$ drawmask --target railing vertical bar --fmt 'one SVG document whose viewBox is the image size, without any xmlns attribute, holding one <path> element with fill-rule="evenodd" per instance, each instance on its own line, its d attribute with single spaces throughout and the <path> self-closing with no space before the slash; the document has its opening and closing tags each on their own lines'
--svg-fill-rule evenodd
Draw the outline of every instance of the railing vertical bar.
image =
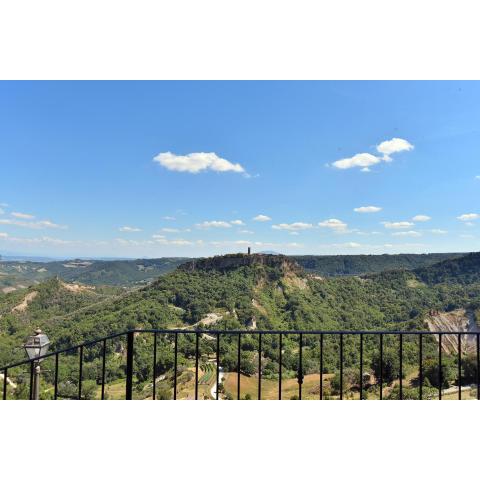
<svg viewBox="0 0 480 480">
<path fill-rule="evenodd" d="M 240 400 L 240 391 L 241 387 L 240 383 L 241 383 L 240 371 L 241 365 L 241 335 L 239 332 L 238 336 L 237 355 L 237 400 Z"/>
<path fill-rule="evenodd" d="M 156 401 L 156 374 L 157 354 L 157 332 L 154 332 L 153 359 L 153 378 L 152 395 L 152 399 Z"/>
<path fill-rule="evenodd" d="M 303 374 L 303 336 L 300 332 L 299 337 L 299 359 L 298 374 L 299 394 L 298 392 L 299 400 L 303 399 L 302 398 L 302 394 Z"/>
<path fill-rule="evenodd" d="M 7 390 L 8 380 L 7 382 L 8 374 L 8 369 L 5 369 L 4 371 L 3 388 L 3 400 L 6 400 L 7 398 Z"/>
<path fill-rule="evenodd" d="M 101 400 L 105 400 L 105 389 L 106 369 L 106 339 L 103 340 L 102 353 L 102 374 L 101 395 Z"/>
<path fill-rule="evenodd" d="M 283 337 L 281 332 L 279 335 L 279 384 L 278 399 L 282 401 L 282 357 L 283 341 Z"/>
<path fill-rule="evenodd" d="M 57 352 L 55 355 L 55 364 L 54 383 L 54 400 L 57 400 L 58 396 L 58 377 L 59 359 L 59 355 Z"/>
<path fill-rule="evenodd" d="M 323 400 L 323 354 L 324 338 L 323 334 L 324 333 L 320 334 L 320 390 L 319 392 L 320 400 Z"/>
<path fill-rule="evenodd" d="M 380 376 L 379 380 L 380 384 L 380 390 L 379 395 L 381 401 L 383 398 L 383 336 L 381 333 L 380 336 Z"/>
<path fill-rule="evenodd" d="M 343 333 L 341 333 L 340 336 L 340 400 L 343 400 Z"/>
<path fill-rule="evenodd" d="M 79 350 L 79 376 L 78 395 L 78 399 L 81 400 L 82 391 L 82 387 L 83 367 L 83 346 L 81 346 Z"/>
<path fill-rule="evenodd" d="M 177 373 L 178 353 L 178 334 L 176 331 L 174 338 L 174 381 L 173 386 L 174 390 L 173 395 L 173 399 L 176 400 L 177 398 Z"/>
<path fill-rule="evenodd" d="M 403 334 L 400 334 L 399 337 L 399 396 L 400 400 L 403 400 Z"/>
<path fill-rule="evenodd" d="M 29 399 L 32 400 L 33 398 L 33 391 L 34 373 L 34 363 L 32 360 L 30 363 L 30 384 Z"/>
<path fill-rule="evenodd" d="M 442 398 L 442 378 L 443 380 L 442 371 L 442 334 L 439 334 L 439 338 L 438 359 L 438 384 L 439 382 L 438 388 L 438 392 L 439 400 L 443 399 Z"/>
<path fill-rule="evenodd" d="M 195 400 L 198 400 L 198 388 L 199 358 L 199 333 L 196 333 L 196 337 L 195 358 Z"/>
<path fill-rule="evenodd" d="M 476 349 L 477 357 L 477 400 L 480 400 L 480 333 L 476 333 L 476 341 L 477 347 Z"/>
<path fill-rule="evenodd" d="M 360 400 L 363 400 L 363 334 L 360 334 L 360 379 L 359 386 L 360 384 L 359 394 Z"/>
<path fill-rule="evenodd" d="M 423 398 L 423 336 L 421 333 L 419 336 L 419 399 L 422 400 Z"/>
<path fill-rule="evenodd" d="M 458 393 L 458 400 L 462 400 L 461 383 L 461 371 L 462 363 L 461 342 L 461 334 L 458 334 L 458 339 L 457 337 L 458 343 Z"/>
<path fill-rule="evenodd" d="M 262 371 L 262 335 L 260 332 L 258 342 L 258 400 L 261 400 L 261 391 Z"/>
<path fill-rule="evenodd" d="M 134 345 L 134 333 L 135 332 L 131 331 L 127 333 L 127 353 L 126 376 L 126 400 L 132 400 L 133 388 L 133 367 Z"/>
<path fill-rule="evenodd" d="M 216 343 L 216 390 L 215 395 L 217 401 L 219 398 L 219 390 L 220 370 L 220 333 L 217 334 Z"/>
</svg>

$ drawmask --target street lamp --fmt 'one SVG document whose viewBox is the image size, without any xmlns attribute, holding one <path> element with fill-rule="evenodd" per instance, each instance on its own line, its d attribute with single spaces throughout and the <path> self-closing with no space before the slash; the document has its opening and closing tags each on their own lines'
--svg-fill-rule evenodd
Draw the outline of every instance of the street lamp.
<svg viewBox="0 0 480 480">
<path fill-rule="evenodd" d="M 44 358 L 39 358 L 47 353 L 50 343 L 49 337 L 39 329 L 37 329 L 34 335 L 28 337 L 24 347 L 29 359 L 33 361 L 34 367 L 34 374 L 33 397 L 37 401 L 39 398 L 40 369 L 40 363 Z"/>
</svg>

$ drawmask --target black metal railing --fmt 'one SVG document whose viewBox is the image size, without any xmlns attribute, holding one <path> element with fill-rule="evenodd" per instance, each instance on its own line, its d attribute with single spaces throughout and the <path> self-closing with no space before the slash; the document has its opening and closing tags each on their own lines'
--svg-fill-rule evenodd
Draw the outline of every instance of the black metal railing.
<svg viewBox="0 0 480 480">
<path fill-rule="evenodd" d="M 416 385 L 419 399 L 432 398 L 432 384 L 428 381 L 429 395 L 424 395 L 426 384 L 424 368 L 426 346 L 430 353 L 435 352 L 435 359 L 429 358 L 430 366 L 435 360 L 438 378 L 435 397 L 441 400 L 445 390 L 442 353 L 457 363 L 456 380 L 458 399 L 462 400 L 462 381 L 463 353 L 469 345 L 475 367 L 474 382 L 470 387 L 476 387 L 476 399 L 480 400 L 480 332 L 420 331 L 316 331 L 284 330 L 280 331 L 240 330 L 140 330 L 136 329 L 87 342 L 50 353 L 36 359 L 22 361 L 0 368 L 3 378 L 2 400 L 7 400 L 17 377 L 21 379 L 28 392 L 26 399 L 33 399 L 34 370 L 38 361 L 53 360 L 53 370 L 49 370 L 53 393 L 50 399 L 83 399 L 84 370 L 92 361 L 85 362 L 85 352 L 94 347 L 93 358 L 100 370 L 97 377 L 98 399 L 106 399 L 108 342 L 115 341 L 116 345 L 110 353 L 124 362 L 125 384 L 124 399 L 131 400 L 134 396 L 135 368 L 142 368 L 135 364 L 136 341 L 145 348 L 144 336 L 152 337 L 152 399 L 157 399 L 157 350 L 160 337 L 168 339 L 168 348 L 173 350 L 173 372 L 171 382 L 173 390 L 173 399 L 177 400 L 179 362 L 179 343 L 181 338 L 194 337 L 189 355 L 194 378 L 193 399 L 199 399 L 200 342 L 205 335 L 211 347 L 211 360 L 215 365 L 215 388 L 211 390 L 213 398 L 219 399 L 221 364 L 221 339 L 228 338 L 231 347 L 236 350 L 236 366 L 227 372 L 236 376 L 236 398 L 241 400 L 242 366 L 242 339 L 257 337 L 256 350 L 259 359 L 256 368 L 256 399 L 262 399 L 263 366 L 266 338 L 275 339 L 269 343 L 270 355 L 275 350 L 278 380 L 278 397 L 281 401 L 284 378 L 285 342 L 288 337 L 290 346 L 296 357 L 296 372 L 290 368 L 290 380 L 293 374 L 298 385 L 297 399 L 302 399 L 305 373 L 304 350 L 318 351 L 318 358 L 310 356 L 310 364 L 314 359 L 318 367 L 318 399 L 325 399 L 325 358 L 327 340 L 336 339 L 335 348 L 329 349 L 329 361 L 332 362 L 332 355 L 338 356 L 335 360 L 338 373 L 338 394 L 328 398 L 344 399 L 346 389 L 344 384 L 345 342 L 346 337 L 359 340 L 349 351 L 355 358 L 358 380 L 354 389 L 360 400 L 366 399 L 365 362 L 365 343 L 369 340 L 369 354 L 372 358 L 372 344 L 375 348 L 374 355 L 378 362 L 377 376 L 374 381 L 379 400 L 385 399 L 386 387 L 386 368 L 391 369 L 391 365 L 385 363 L 385 346 L 388 339 L 390 355 L 393 348 L 398 362 L 395 386 L 398 392 L 397 399 L 404 400 L 404 355 L 407 346 L 410 360 L 415 356 L 417 360 Z M 73 354 L 78 354 L 78 377 L 74 383 L 76 393 L 62 394 L 59 390 L 59 378 L 63 357 L 71 358 Z M 392 391 L 391 371 L 389 371 L 389 384 Z M 416 341 L 406 342 L 407 337 Z M 445 344 L 447 339 L 450 351 Z M 22 373 L 15 373 L 20 368 Z"/>
</svg>

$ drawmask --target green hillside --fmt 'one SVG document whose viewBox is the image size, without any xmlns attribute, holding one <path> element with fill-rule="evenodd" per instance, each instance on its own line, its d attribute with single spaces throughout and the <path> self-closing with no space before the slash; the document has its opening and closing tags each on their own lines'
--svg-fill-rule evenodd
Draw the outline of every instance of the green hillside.
<svg viewBox="0 0 480 480">
<path fill-rule="evenodd" d="M 324 278 L 306 273 L 292 258 L 282 256 L 237 254 L 191 261 L 142 288 L 131 292 L 92 290 L 70 291 L 61 280 L 52 280 L 24 291 L 0 296 L 0 365 L 23 358 L 23 352 L 18 348 L 25 336 L 38 326 L 48 332 L 56 349 L 132 328 L 163 328 L 202 327 L 222 330 L 255 328 L 266 330 L 284 329 L 327 330 L 425 330 L 425 317 L 431 310 L 442 311 L 464 308 L 474 310 L 480 308 L 480 254 L 474 254 L 411 271 L 403 270 L 387 271 L 360 277 L 355 276 Z M 140 370 L 138 382 L 145 382 L 151 374 L 151 338 L 146 338 L 136 346 L 136 369 Z M 277 338 L 265 338 L 265 378 L 275 377 L 277 369 Z M 256 366 L 255 340 L 247 337 L 242 348 L 242 372 L 248 375 L 254 374 Z M 308 336 L 305 341 L 304 363 L 306 373 L 318 370 L 318 340 Z M 298 359 L 294 336 L 285 339 L 285 375 L 294 375 Z M 338 370 L 338 339 L 327 338 L 325 368 L 329 373 Z M 222 347 L 224 368 L 234 371 L 236 367 L 235 340 L 226 338 Z M 345 369 L 353 369 L 358 361 L 358 348 L 353 337 L 345 337 Z M 405 336 L 405 369 L 413 368 L 417 361 L 416 339 Z M 372 336 L 365 339 L 365 359 L 374 371 L 378 340 Z M 187 366 L 192 362 L 193 338 L 185 338 L 180 349 L 181 363 Z M 160 372 L 171 368 L 171 346 L 166 345 L 159 352 Z M 392 336 L 385 339 L 385 356 L 394 362 L 397 340 Z M 14 306 L 22 303 L 26 295 L 35 291 L 39 292 L 23 312 L 13 311 Z M 434 338 L 427 338 L 424 351 L 434 359 L 436 350 Z M 121 376 L 121 356 L 117 355 L 117 367 L 113 368 L 111 376 Z M 112 354 L 123 351 L 120 340 L 112 348 Z M 89 361 L 95 362 L 99 351 L 92 351 Z M 202 351 L 206 356 L 213 346 L 205 344 Z M 216 322 L 207 321 L 214 313 Z"/>
</svg>

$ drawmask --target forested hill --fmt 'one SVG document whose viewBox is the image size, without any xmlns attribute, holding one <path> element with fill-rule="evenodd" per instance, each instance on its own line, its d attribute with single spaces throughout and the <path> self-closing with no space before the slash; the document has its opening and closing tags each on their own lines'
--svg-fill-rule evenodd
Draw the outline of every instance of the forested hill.
<svg viewBox="0 0 480 480">
<path fill-rule="evenodd" d="M 180 257 L 176 258 L 164 258 L 155 259 L 121 260 L 79 260 L 45 262 L 17 261 L 6 261 L 0 262 L 0 290 L 14 291 L 50 278 L 59 277 L 68 282 L 79 282 L 84 284 L 97 286 L 104 285 L 130 287 L 148 283 L 155 279 L 159 276 L 173 270 L 188 259 Z"/>
<path fill-rule="evenodd" d="M 480 282 L 480 252 L 468 254 L 459 258 L 445 260 L 435 264 L 427 268 L 423 267 L 415 270 L 415 273 L 421 281 L 429 284 L 450 283 L 472 284 L 470 283 Z"/>
<path fill-rule="evenodd" d="M 87 260 L 83 259 L 64 261 L 38 262 L 28 261 L 0 261 L 0 291 L 5 293 L 19 290 L 50 278 L 59 277 L 68 282 L 75 282 L 95 286 L 108 285 L 112 286 L 135 287 L 148 284 L 161 275 L 171 272 L 180 265 L 187 262 L 187 268 L 200 268 L 207 269 L 215 265 L 211 259 L 191 259 L 179 257 L 175 258 L 141 259 L 135 260 Z M 413 254 L 387 255 L 348 255 L 326 256 L 299 256 L 287 257 L 275 255 L 259 255 L 251 256 L 249 261 L 245 255 L 243 261 L 245 265 L 249 262 L 256 262 L 258 257 L 266 261 L 270 258 L 280 257 L 284 259 L 289 258 L 304 268 L 307 272 L 322 276 L 362 275 L 381 272 L 386 270 L 403 269 L 412 270 L 417 268 L 426 267 L 443 260 L 457 258 L 465 254 L 448 253 L 419 255 Z M 242 255 L 222 256 L 224 268 L 229 263 L 238 266 L 238 261 L 232 261 L 232 258 L 242 258 Z"/>
<path fill-rule="evenodd" d="M 391 270 L 404 269 L 411 270 L 422 267 L 427 267 L 443 260 L 458 258 L 465 255 L 465 253 L 434 253 L 430 254 L 410 254 L 356 255 L 343 255 L 321 256 L 312 255 L 298 256 L 291 257 L 307 271 L 313 273 L 324 276 L 359 275 L 370 273 L 378 273 L 387 270 Z"/>
<path fill-rule="evenodd" d="M 124 293 L 67 285 L 59 279 L 6 295 L 0 295 L 0 363 L 24 355 L 17 347 L 34 328 L 39 327 L 48 332 L 56 348 L 66 347 L 81 341 L 135 328 L 169 328 L 196 327 L 228 329 L 361 329 L 423 329 L 425 317 L 430 310 L 451 310 L 457 308 L 477 309 L 480 305 L 480 254 L 474 254 L 415 271 L 399 270 L 363 276 L 322 277 L 306 273 L 291 258 L 271 255 L 236 255 L 216 257 L 188 263 L 165 275 L 143 288 Z M 461 278 L 461 282 L 454 282 L 454 278 Z"/>
</svg>

